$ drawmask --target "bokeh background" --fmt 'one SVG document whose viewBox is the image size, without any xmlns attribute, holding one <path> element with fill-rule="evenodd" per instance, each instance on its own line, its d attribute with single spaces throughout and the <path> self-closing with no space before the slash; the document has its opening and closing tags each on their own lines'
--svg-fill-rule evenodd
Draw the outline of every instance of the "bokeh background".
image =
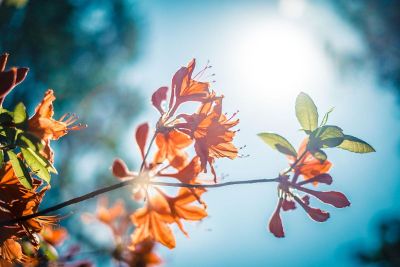
<svg viewBox="0 0 400 267">
<path fill-rule="evenodd" d="M 5 105 L 11 105 L 22 100 L 33 110 L 47 88 L 54 88 L 58 97 L 55 108 L 59 116 L 68 111 L 75 111 L 90 128 L 83 131 L 72 133 L 56 146 L 56 165 L 61 175 L 53 179 L 54 185 L 44 204 L 48 206 L 114 182 L 109 170 L 113 158 L 118 156 L 129 162 L 131 168 L 138 167 L 139 159 L 133 139 L 134 126 L 144 121 L 155 121 L 157 114 L 149 103 L 152 92 L 161 85 L 169 85 L 174 72 L 194 57 L 200 66 L 210 61 L 214 89 L 225 95 L 225 110 L 229 112 L 240 111 L 240 132 L 236 140 L 238 146 L 247 146 L 241 152 L 248 156 L 232 161 L 218 161 L 218 172 L 224 174 L 224 181 L 273 177 L 286 166 L 286 159 L 265 146 L 256 136 L 258 132 L 273 131 L 283 135 L 297 145 L 303 138 L 294 115 L 294 100 L 299 91 L 305 91 L 314 98 L 321 114 L 334 107 L 330 122 L 339 125 L 348 133 L 364 139 L 375 147 L 377 153 L 362 155 L 333 150 L 328 152 L 333 165 L 334 189 L 346 193 L 352 203 L 350 208 L 339 210 L 327 208 L 332 215 L 329 221 L 322 224 L 312 221 L 300 210 L 283 214 L 287 238 L 277 240 L 267 230 L 267 222 L 276 205 L 276 188 L 269 183 L 229 187 L 211 190 L 204 197 L 208 204 L 210 217 L 200 223 L 187 225 L 191 238 L 177 234 L 177 249 L 156 248 L 167 266 L 400 266 L 399 160 L 400 32 L 400 1 L 344 0 L 321 1 L 301 0 L 257 1 L 203 1 L 65 0 L 0 0 L 0 50 L 11 53 L 10 65 L 29 66 L 31 70 L 26 81 L 7 98 Z M 110 245 L 110 233 L 101 225 L 81 223 L 81 214 L 93 210 L 97 202 L 92 200 L 62 211 L 66 218 L 62 224 L 69 229 L 70 237 L 64 247 L 79 243 L 82 248 L 76 259 L 89 259 L 99 266 L 110 266 L 114 263 L 103 249 Z M 129 201 L 130 188 L 108 194 L 111 199 L 123 196 Z"/>
</svg>

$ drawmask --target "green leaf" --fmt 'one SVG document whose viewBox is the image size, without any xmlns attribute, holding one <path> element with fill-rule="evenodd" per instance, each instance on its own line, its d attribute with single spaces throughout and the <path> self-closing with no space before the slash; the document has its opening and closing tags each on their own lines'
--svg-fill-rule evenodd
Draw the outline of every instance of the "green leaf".
<svg viewBox="0 0 400 267">
<path fill-rule="evenodd" d="M 26 167 L 20 158 L 18 158 L 16 154 L 12 151 L 8 149 L 7 153 L 10 160 L 15 173 L 15 174 L 23 186 L 29 189 L 32 189 L 32 179 Z"/>
<path fill-rule="evenodd" d="M 302 92 L 297 96 L 295 107 L 296 115 L 296 116 L 303 130 L 305 130 L 308 134 L 313 131 L 318 127 L 318 113 L 317 108 L 312 99 L 306 94 Z"/>
<path fill-rule="evenodd" d="M 319 160 L 320 160 L 321 164 L 322 163 L 327 159 L 327 155 L 324 151 L 320 150 L 315 150 L 317 151 L 313 151 L 311 152 L 314 157 Z"/>
<path fill-rule="evenodd" d="M 46 242 L 41 242 L 40 249 L 43 250 L 43 254 L 46 256 L 47 260 L 51 261 L 52 262 L 56 261 L 58 258 L 58 254 L 56 249 L 50 244 Z"/>
<path fill-rule="evenodd" d="M 3 150 L 0 150 L 0 167 L 2 167 L 4 160 L 4 154 Z M 1 177 L 0 179 L 1 181 Z"/>
<path fill-rule="evenodd" d="M 17 129 L 13 128 L 3 128 L 0 134 L 0 135 L 4 136 L 7 144 L 14 144 L 16 137 Z"/>
<path fill-rule="evenodd" d="M 370 145 L 366 142 L 360 139 L 350 135 L 344 135 L 344 140 L 338 147 L 342 149 L 357 153 L 366 153 L 375 152 L 375 149 Z"/>
<path fill-rule="evenodd" d="M 7 110 L 3 108 L 0 108 L 0 124 L 7 123 L 9 123 L 13 121 L 13 119 L 12 112 L 10 112 Z"/>
<path fill-rule="evenodd" d="M 56 173 L 56 171 L 54 167 L 49 163 L 47 159 L 46 159 L 37 152 L 29 148 L 21 148 L 21 151 L 25 161 L 31 170 L 33 172 L 40 178 L 49 183 L 51 178 L 50 172 Z"/>
<path fill-rule="evenodd" d="M 43 148 L 43 144 L 42 144 L 40 139 L 34 135 L 28 132 L 20 131 L 22 130 L 17 130 L 16 145 L 20 147 L 27 148 L 29 148 L 35 151 L 41 151 Z"/>
<path fill-rule="evenodd" d="M 259 133 L 258 136 L 267 144 L 274 149 L 275 149 L 284 154 L 292 156 L 297 157 L 297 154 L 295 150 L 291 144 L 283 137 L 277 134 L 273 133 Z"/>
<path fill-rule="evenodd" d="M 328 112 L 326 112 L 322 120 L 321 125 L 322 126 L 326 125 L 327 122 L 330 114 L 334 109 L 335 108 L 331 108 Z"/>
<path fill-rule="evenodd" d="M 16 124 L 20 124 L 25 122 L 27 118 L 27 114 L 25 105 L 21 102 L 15 106 L 13 114 L 14 123 Z"/>
<path fill-rule="evenodd" d="M 326 125 L 321 127 L 318 130 L 318 134 L 317 138 L 320 140 L 323 147 L 335 147 L 339 145 L 343 142 L 344 138 L 343 130 L 339 127 L 330 125 Z"/>
</svg>

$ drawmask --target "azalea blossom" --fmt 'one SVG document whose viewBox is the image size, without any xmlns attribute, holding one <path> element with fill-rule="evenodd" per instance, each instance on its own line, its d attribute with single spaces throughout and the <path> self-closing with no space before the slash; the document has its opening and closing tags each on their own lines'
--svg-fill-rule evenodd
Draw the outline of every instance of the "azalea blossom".
<svg viewBox="0 0 400 267">
<path fill-rule="evenodd" d="M 39 138 L 45 145 L 42 153 L 50 162 L 54 163 L 54 154 L 50 146 L 50 140 L 57 140 L 68 133 L 68 131 L 75 130 L 79 130 L 88 126 L 81 124 L 74 125 L 78 118 L 75 114 L 64 114 L 59 120 L 53 119 L 54 111 L 53 102 L 56 98 L 54 94 L 53 90 L 47 90 L 41 103 L 37 106 L 35 110 L 35 114 L 28 120 L 29 130 Z"/>
<path fill-rule="evenodd" d="M 136 211 L 131 216 L 131 220 L 136 227 L 131 237 L 133 249 L 142 242 L 149 240 L 158 242 L 169 248 L 175 247 L 175 239 L 170 227 L 172 224 L 176 224 L 183 234 L 188 235 L 183 226 L 183 221 L 198 221 L 207 217 L 206 204 L 200 197 L 206 190 L 200 186 L 195 188 L 181 188 L 175 195 L 166 192 L 154 183 L 174 179 L 183 184 L 200 184 L 199 177 L 207 172 L 207 165 L 210 166 L 214 182 L 218 179 L 214 167 L 214 161 L 218 158 L 228 158 L 233 159 L 237 156 L 238 150 L 232 143 L 236 132 L 232 128 L 238 124 L 239 120 L 234 118 L 235 114 L 229 118 L 222 111 L 222 96 L 217 96 L 215 92 L 211 90 L 209 82 L 199 80 L 210 66 L 207 66 L 198 73 L 194 74 L 196 61 L 192 59 L 186 67 L 182 67 L 173 75 L 171 87 L 162 86 L 154 92 L 151 98 L 152 104 L 160 114 L 151 138 L 149 125 L 145 123 L 138 126 L 135 136 L 142 160 L 140 168 L 137 172 L 129 170 L 126 163 L 120 159 L 115 160 L 112 167 L 112 171 L 115 177 L 126 180 L 131 178 L 134 185 L 133 194 L 133 199 L 144 202 L 144 206 Z M 197 111 L 190 115 L 178 111 L 181 106 L 190 101 L 193 106 L 197 106 Z M 151 145 L 155 144 L 155 152 Z"/>
<path fill-rule="evenodd" d="M 94 216 L 91 214 L 87 214 L 83 217 L 86 222 L 92 221 L 93 217 L 110 229 L 114 238 L 115 246 L 111 253 L 114 259 L 120 262 L 124 262 L 129 266 L 138 266 L 149 267 L 158 265 L 162 262 L 159 256 L 154 252 L 155 244 L 153 240 L 147 239 L 137 243 L 132 247 L 130 243 L 125 241 L 127 240 L 123 237 L 128 234 L 129 226 L 129 217 L 125 207 L 124 202 L 120 199 L 116 200 L 110 207 L 107 198 L 104 197 L 99 199 L 96 212 Z"/>
<path fill-rule="evenodd" d="M 157 134 L 156 137 L 155 142 L 158 148 L 158 150 L 154 157 L 154 161 L 156 164 L 163 163 L 167 159 L 172 166 L 178 169 L 182 168 L 187 162 L 187 153 L 182 150 L 187 147 L 192 143 L 192 139 L 186 134 L 177 130 L 173 129 L 172 130 L 164 133 L 162 132 Z"/>
<path fill-rule="evenodd" d="M 181 67 L 175 74 L 172 79 L 171 88 L 164 86 L 155 91 L 152 96 L 152 100 L 153 106 L 161 113 L 163 121 L 166 121 L 171 118 L 182 103 L 191 101 L 202 102 L 208 101 L 212 96 L 209 88 L 210 84 L 207 82 L 202 82 L 195 79 L 201 76 L 209 66 L 206 67 L 193 77 L 193 73 L 196 63 L 195 58 L 189 62 L 188 67 Z M 163 105 L 167 100 L 168 92 L 170 96 L 168 107 L 166 110 Z"/>
<path fill-rule="evenodd" d="M 203 208 L 189 204 L 197 200 L 196 195 L 200 195 L 204 191 L 200 189 L 196 190 L 194 195 L 190 190 L 182 187 L 176 197 L 171 197 L 159 190 L 160 194 L 147 200 L 146 206 L 136 211 L 131 218 L 136 227 L 135 231 L 132 236 L 133 244 L 137 244 L 140 242 L 149 238 L 159 242 L 169 248 L 175 248 L 175 240 L 171 230 L 168 225 L 174 223 L 176 223 L 182 232 L 187 235 L 180 220 L 200 220 L 207 216 L 207 214 Z"/>
<path fill-rule="evenodd" d="M 278 178 L 278 201 L 277 206 L 269 221 L 269 231 L 277 237 L 284 237 L 284 231 L 282 221 L 280 214 L 281 211 L 287 211 L 296 209 L 296 204 L 300 206 L 309 216 L 312 220 L 319 222 L 323 222 L 329 219 L 330 215 L 329 213 L 318 208 L 311 207 L 309 201 L 310 197 L 314 197 L 325 203 L 333 206 L 337 208 L 343 208 L 349 206 L 350 202 L 344 194 L 336 191 L 318 191 L 305 187 L 310 184 L 318 185 L 320 183 L 328 185 L 332 185 L 332 177 L 327 173 L 332 165 L 328 160 L 322 161 L 313 157 L 313 156 L 307 149 L 308 138 L 302 142 L 297 157 L 289 156 L 290 166 L 289 170 L 293 170 L 294 174 L 292 178 L 285 173 L 281 174 Z M 298 176 L 302 176 L 305 180 L 298 181 Z"/>
<path fill-rule="evenodd" d="M 15 174 L 10 162 L 7 162 L 0 171 L 0 190 L 2 197 L 0 203 L 0 217 L 4 220 L 10 220 L 18 217 L 30 215 L 36 213 L 45 193 L 49 188 L 49 186 L 43 186 L 40 180 L 33 178 L 33 186 L 32 190 L 26 189 L 19 181 Z M 5 226 L 0 227 L 0 248 L 1 246 L 0 257 L 4 260 L 10 262 L 25 262 L 29 261 L 29 257 L 22 253 L 20 249 L 20 244 L 21 238 L 27 238 L 36 250 L 39 246 L 39 242 L 37 234 L 41 232 L 44 227 L 55 224 L 58 220 L 56 216 L 38 216 L 31 219 Z"/>
<path fill-rule="evenodd" d="M 129 170 L 126 163 L 120 159 L 115 160 L 112 167 L 113 174 L 119 179 L 137 179 L 138 183 L 135 185 L 133 195 L 135 200 L 145 200 L 145 206 L 135 211 L 131 216 L 131 220 L 136 227 L 132 237 L 132 243 L 130 247 L 134 249 L 137 245 L 146 240 L 151 240 L 156 241 L 170 248 L 175 247 L 175 239 L 169 225 L 176 224 L 186 236 L 187 234 L 183 227 L 182 220 L 197 221 L 206 217 L 205 204 L 200 198 L 205 189 L 182 188 L 175 197 L 167 194 L 161 189 L 156 186 L 151 186 L 147 184 L 152 181 L 159 181 L 163 179 L 176 179 L 184 183 L 189 183 L 193 184 L 198 183 L 197 178 L 201 170 L 199 159 L 196 155 L 190 162 L 186 161 L 186 154 L 183 166 L 181 167 L 168 160 L 166 155 L 160 163 L 160 156 L 155 156 L 152 162 L 147 161 L 145 149 L 149 132 L 147 124 L 141 124 L 136 131 L 135 136 L 143 162 L 141 172 L 137 173 Z M 175 153 L 172 148 L 165 148 L 168 153 Z M 185 142 L 191 138 L 181 140 L 181 144 Z M 200 205 L 193 205 L 193 202 L 198 202 Z M 159 147 L 155 155 L 159 154 Z"/>
<path fill-rule="evenodd" d="M 295 173 L 304 177 L 304 179 L 309 179 L 321 174 L 328 172 L 332 166 L 331 162 L 327 160 L 322 161 L 314 157 L 311 152 L 307 150 L 308 138 L 306 138 L 302 142 L 298 151 L 297 155 L 299 155 L 297 158 L 292 156 L 288 156 L 290 164 L 291 165 L 297 161 L 297 165 L 292 168 Z"/>
<path fill-rule="evenodd" d="M 202 170 L 206 170 L 207 163 L 208 163 L 214 176 L 214 180 L 216 181 L 216 173 L 213 164 L 216 158 L 221 158 L 225 157 L 231 159 L 237 158 L 238 150 L 232 143 L 234 137 L 237 132 L 231 129 L 239 123 L 239 119 L 233 119 L 236 114 L 232 115 L 229 119 L 225 114 L 222 114 L 222 98 L 218 98 L 212 102 L 207 102 L 202 105 L 197 112 L 191 115 L 182 114 L 181 117 L 186 121 L 176 125 L 177 128 L 184 132 L 189 134 L 195 141 L 194 147 L 197 155 L 200 159 Z"/>
</svg>

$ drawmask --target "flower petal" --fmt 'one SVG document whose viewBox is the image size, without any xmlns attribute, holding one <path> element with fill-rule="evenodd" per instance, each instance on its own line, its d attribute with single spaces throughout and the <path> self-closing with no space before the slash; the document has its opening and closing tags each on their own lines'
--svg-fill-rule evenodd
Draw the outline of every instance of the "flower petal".
<svg viewBox="0 0 400 267">
<path fill-rule="evenodd" d="M 323 173 L 307 180 L 302 181 L 298 183 L 298 185 L 302 185 L 310 183 L 321 183 L 329 185 L 332 184 L 333 179 L 332 178 L 328 173 Z"/>
<path fill-rule="evenodd" d="M 292 210 L 296 209 L 296 206 L 294 201 L 288 200 L 283 200 L 282 206 L 282 210 L 285 211 Z"/>
<path fill-rule="evenodd" d="M 114 176 L 121 179 L 124 178 L 131 176 L 132 176 L 132 174 L 129 170 L 125 162 L 121 159 L 115 159 L 112 166 L 112 172 Z"/>
<path fill-rule="evenodd" d="M 284 232 L 282 222 L 280 216 L 280 211 L 282 204 L 283 199 L 279 199 L 279 201 L 277 207 L 275 211 L 270 219 L 269 224 L 269 230 L 275 237 L 282 238 L 284 237 Z"/>
<path fill-rule="evenodd" d="M 319 222 L 323 222 L 329 219 L 330 215 L 328 212 L 320 210 L 321 209 L 311 207 L 306 203 L 303 202 L 303 200 L 296 196 L 295 195 L 295 199 L 302 207 L 308 214 L 312 219 Z"/>
<path fill-rule="evenodd" d="M 161 87 L 155 91 L 152 96 L 151 100 L 154 107 L 162 114 L 166 113 L 165 112 L 162 107 L 162 102 L 164 102 L 165 101 L 167 97 L 168 87 Z"/>
<path fill-rule="evenodd" d="M 148 123 L 144 123 L 140 125 L 137 128 L 135 135 L 136 141 L 139 147 L 141 154 L 143 160 L 145 156 L 145 147 L 148 136 L 149 131 L 149 127 Z"/>
<path fill-rule="evenodd" d="M 349 206 L 351 204 L 345 195 L 342 193 L 334 191 L 330 191 L 326 192 L 316 192 L 312 194 L 323 202 L 331 205 L 337 208 L 343 208 Z"/>
</svg>

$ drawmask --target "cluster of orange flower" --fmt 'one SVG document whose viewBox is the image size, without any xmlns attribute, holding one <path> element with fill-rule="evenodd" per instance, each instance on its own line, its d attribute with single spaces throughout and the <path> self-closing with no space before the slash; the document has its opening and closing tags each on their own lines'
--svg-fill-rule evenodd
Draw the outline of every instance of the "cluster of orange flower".
<svg viewBox="0 0 400 267">
<path fill-rule="evenodd" d="M 340 127 L 333 125 L 327 125 L 329 115 L 332 111 L 332 109 L 326 113 L 320 123 L 317 108 L 311 97 L 304 93 L 300 93 L 297 98 L 295 107 L 296 115 L 304 133 L 308 135 L 301 144 L 298 153 L 293 147 L 287 139 L 275 133 L 260 133 L 259 136 L 264 142 L 281 153 L 286 155 L 289 159 L 290 167 L 279 175 L 276 179 L 278 183 L 278 202 L 277 207 L 269 222 L 269 231 L 277 237 L 284 237 L 284 231 L 280 214 L 280 210 L 287 211 L 296 209 L 296 203 L 304 209 L 310 218 L 318 222 L 324 222 L 329 219 L 330 215 L 328 212 L 310 206 L 310 196 L 314 197 L 325 203 L 333 206 L 337 208 L 342 208 L 350 206 L 350 202 L 344 194 L 336 191 L 319 191 L 312 189 L 306 187 L 312 183 L 315 187 L 320 183 L 328 185 L 332 185 L 332 178 L 328 173 L 332 165 L 323 149 L 332 148 L 340 148 L 351 152 L 360 153 L 366 153 L 375 152 L 374 148 L 364 141 L 351 135 L 344 134 Z M 300 176 L 303 180 L 299 181 Z"/>
<path fill-rule="evenodd" d="M 302 143 L 298 152 L 299 157 L 289 156 L 289 160 L 294 164 L 292 168 L 294 173 L 293 179 L 291 181 L 289 175 L 283 174 L 279 176 L 278 181 L 279 182 L 278 189 L 279 198 L 277 207 L 270 220 L 269 225 L 269 230 L 277 237 L 284 237 L 284 232 L 280 216 L 280 210 L 287 211 L 296 209 L 295 201 L 305 210 L 312 219 L 318 222 L 324 222 L 330 217 L 329 213 L 316 208 L 310 207 L 310 195 L 315 197 L 323 202 L 331 205 L 337 208 L 343 208 L 351 205 L 346 196 L 339 192 L 333 191 L 316 191 L 303 186 L 313 183 L 315 185 L 322 183 L 329 185 L 332 183 L 332 178 L 328 173 L 332 165 L 329 160 L 321 161 L 316 158 L 307 150 L 308 138 Z M 300 198 L 295 190 L 297 191 L 307 193 Z M 302 175 L 304 179 L 303 181 L 298 181 L 297 177 Z"/>
<path fill-rule="evenodd" d="M 156 186 L 149 187 L 148 182 L 169 179 L 175 179 L 184 184 L 200 184 L 199 175 L 207 172 L 209 166 L 215 182 L 217 178 L 214 166 L 215 159 L 224 157 L 233 159 L 238 155 L 238 150 L 232 143 L 235 133 L 231 128 L 238 124 L 238 119 L 234 119 L 235 114 L 229 118 L 222 112 L 222 104 L 223 96 L 218 96 L 214 91 L 210 90 L 210 83 L 197 81 L 209 67 L 207 66 L 197 74 L 193 74 L 196 60 L 192 60 L 187 67 L 183 67 L 177 71 L 173 77 L 171 88 L 161 86 L 152 96 L 152 104 L 160 112 L 160 117 L 155 127 L 153 136 L 148 146 L 146 146 L 150 130 L 148 123 L 140 125 L 136 132 L 136 141 L 139 147 L 143 162 L 138 173 L 131 172 L 120 158 L 113 163 L 113 174 L 120 179 L 131 178 L 137 179 L 137 185 L 134 191 L 134 200 L 145 200 L 145 206 L 137 210 L 131 215 L 131 219 L 136 227 L 132 237 L 132 247 L 146 240 L 156 241 L 170 248 L 175 248 L 175 239 L 169 226 L 175 223 L 186 236 L 182 220 L 195 221 L 201 220 L 207 216 L 206 205 L 201 199 L 201 195 L 206 191 L 203 187 L 193 188 L 180 188 L 176 195 L 172 196 Z M 198 102 L 197 111 L 192 114 L 179 113 L 179 108 L 188 102 Z M 154 140 L 156 145 L 156 150 L 150 159 L 149 155 Z M 189 155 L 190 146 L 195 153 L 190 159 Z"/>
<path fill-rule="evenodd" d="M 11 265 L 12 262 L 17 263 L 31 264 L 34 266 L 36 261 L 28 255 L 25 255 L 21 245 L 24 240 L 28 241 L 32 246 L 33 255 L 43 241 L 52 244 L 57 244 L 65 237 L 66 233 L 64 229 L 51 229 L 58 220 L 56 216 L 39 216 L 34 218 L 11 225 L 4 226 L 0 228 L 0 265 L 3 266 Z M 50 183 L 45 183 L 36 177 L 32 177 L 30 188 L 26 188 L 20 181 L 22 177 L 17 173 L 10 160 L 2 164 L 0 170 L 0 218 L 3 220 L 9 220 L 36 213 L 45 194 L 50 188 Z M 27 132 L 39 139 L 43 146 L 40 152 L 43 158 L 53 164 L 54 156 L 50 144 L 50 140 L 56 140 L 65 135 L 70 130 L 77 130 L 83 127 L 82 125 L 73 125 L 77 118 L 65 115 L 59 120 L 53 119 L 53 102 L 55 98 L 52 90 L 48 90 L 43 99 L 37 107 L 33 116 L 27 120 Z M 9 92 L 17 85 L 23 81 L 28 71 L 28 68 L 12 68 L 5 70 L 8 57 L 8 54 L 3 54 L 0 58 L 0 88 L 1 104 Z M 26 161 L 22 153 L 18 153 L 17 156 L 20 162 Z M 13 128 L 16 125 L 8 125 Z M 34 171 L 30 175 L 35 176 Z"/>
<path fill-rule="evenodd" d="M 114 241 L 114 248 L 109 252 L 113 259 L 119 263 L 124 263 L 128 266 L 135 267 L 142 267 L 158 265 L 162 262 L 158 255 L 153 252 L 154 245 L 155 245 L 154 241 L 147 239 L 132 247 L 130 247 L 130 242 L 126 238 L 130 229 L 130 222 L 129 215 L 126 210 L 124 202 L 121 200 L 117 200 L 112 206 L 108 206 L 108 198 L 99 198 L 97 211 L 94 217 L 92 214 L 84 214 L 83 219 L 86 223 L 92 222 L 94 218 L 108 227 L 112 234 Z"/>
<path fill-rule="evenodd" d="M 180 68 L 173 77 L 171 87 L 162 87 L 155 91 L 151 98 L 152 104 L 161 115 L 152 130 L 147 122 L 136 129 L 135 138 L 143 162 L 137 172 L 131 171 L 123 160 L 117 158 L 112 165 L 113 175 L 123 181 L 111 189 L 129 184 L 133 185 L 133 200 L 144 202 L 144 206 L 128 215 L 122 202 L 117 202 L 110 208 L 101 200 L 95 217 L 110 228 L 114 236 L 115 246 L 111 254 L 114 259 L 129 266 L 146 266 L 159 264 L 162 260 L 152 251 L 156 241 L 169 248 L 175 248 L 176 242 L 170 226 L 174 224 L 187 236 L 183 223 L 187 221 L 199 221 L 207 217 L 206 204 L 201 198 L 207 187 L 218 181 L 214 165 L 217 158 L 235 159 L 239 151 L 232 143 L 236 133 L 233 129 L 239 122 L 235 117 L 236 113 L 229 117 L 222 110 L 222 97 L 211 90 L 208 82 L 199 81 L 210 66 L 193 75 L 196 60 L 192 60 L 187 67 Z M 0 227 L 0 266 L 10 266 L 14 263 L 35 266 L 41 265 L 35 254 L 41 245 L 52 246 L 61 243 L 67 234 L 65 229 L 53 227 L 59 219 L 55 216 L 38 216 L 37 212 L 44 195 L 50 188 L 50 172 L 56 173 L 50 141 L 59 139 L 71 130 L 77 130 L 86 126 L 74 124 L 78 117 L 67 114 L 57 120 L 53 119 L 53 102 L 55 98 L 52 90 L 48 90 L 32 117 L 28 119 L 24 105 L 19 103 L 12 112 L 0 107 L 0 217 L 3 222 L 13 222 Z M 259 133 L 263 141 L 288 157 L 290 166 L 275 178 L 262 181 L 278 183 L 278 205 L 269 222 L 269 230 L 277 237 L 284 237 L 284 231 L 279 211 L 294 210 L 298 203 L 314 221 L 323 222 L 329 218 L 329 213 L 310 206 L 310 196 L 338 208 L 348 207 L 350 203 L 344 194 L 334 191 L 319 191 L 305 187 L 311 184 L 323 183 L 329 185 L 333 182 L 328 172 L 332 165 L 323 149 L 336 147 L 358 153 L 369 153 L 375 150 L 363 140 L 345 134 L 339 126 L 327 125 L 329 111 L 318 126 L 318 112 L 313 100 L 302 92 L 296 99 L 296 115 L 307 136 L 298 151 L 283 137 L 274 133 Z M 27 67 L 5 70 L 8 54 L 0 56 L 0 105 L 11 90 L 23 81 L 28 71 Z M 179 188 L 175 191 L 162 189 L 162 185 L 172 185 Z M 135 228 L 130 240 L 124 239 L 133 224 Z M 194 107 L 193 113 L 187 114 L 182 111 Z M 108 191 L 101 189 L 91 192 L 97 194 Z M 28 243 L 29 252 L 21 246 Z M 206 175 L 210 171 L 210 178 Z"/>
</svg>

